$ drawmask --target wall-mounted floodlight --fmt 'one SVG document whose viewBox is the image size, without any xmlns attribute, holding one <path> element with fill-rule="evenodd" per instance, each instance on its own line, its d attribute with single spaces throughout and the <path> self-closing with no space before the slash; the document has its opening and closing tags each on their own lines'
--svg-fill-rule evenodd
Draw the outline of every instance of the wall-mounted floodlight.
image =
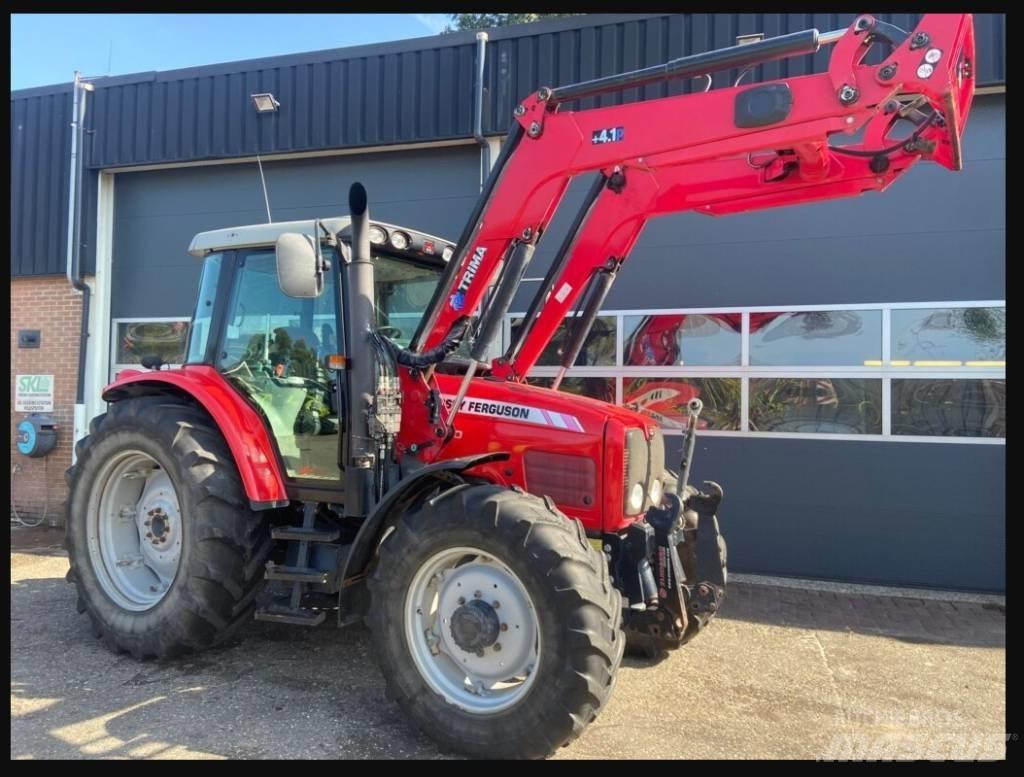
<svg viewBox="0 0 1024 777">
<path fill-rule="evenodd" d="M 250 95 L 258 113 L 268 113 L 275 112 L 279 109 L 280 104 L 271 93 L 258 93 Z"/>
</svg>

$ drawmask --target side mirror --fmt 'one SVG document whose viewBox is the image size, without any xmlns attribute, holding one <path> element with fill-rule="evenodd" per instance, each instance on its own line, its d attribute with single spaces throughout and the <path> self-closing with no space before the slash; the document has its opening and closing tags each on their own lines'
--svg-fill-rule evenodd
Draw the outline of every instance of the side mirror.
<svg viewBox="0 0 1024 777">
<path fill-rule="evenodd" d="M 278 237 L 275 248 L 277 275 L 280 288 L 287 296 L 297 298 L 318 298 L 323 290 L 323 270 L 318 243 L 310 236 L 297 233 L 284 233 Z"/>
</svg>

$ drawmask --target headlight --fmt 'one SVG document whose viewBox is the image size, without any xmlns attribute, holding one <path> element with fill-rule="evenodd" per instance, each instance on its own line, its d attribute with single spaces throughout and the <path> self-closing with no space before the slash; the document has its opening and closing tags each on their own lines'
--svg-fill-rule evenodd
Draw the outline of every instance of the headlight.
<svg viewBox="0 0 1024 777">
<path fill-rule="evenodd" d="M 656 507 L 661 504 L 663 493 L 663 485 L 661 479 L 655 478 L 651 485 L 649 494 L 652 504 Z"/>
<path fill-rule="evenodd" d="M 410 243 L 410 239 L 408 235 L 399 231 L 392 233 L 390 240 L 392 246 L 399 250 L 404 250 L 408 248 Z"/>
<path fill-rule="evenodd" d="M 451 246 L 447 246 L 443 249 L 442 256 L 443 260 L 446 262 L 450 260 L 453 254 L 453 249 Z"/>
<path fill-rule="evenodd" d="M 644 488 L 642 483 L 636 483 L 631 489 L 627 505 L 629 514 L 637 514 L 642 510 L 644 503 Z"/>
<path fill-rule="evenodd" d="M 368 233 L 369 240 L 371 244 L 379 245 L 385 243 L 387 239 L 387 234 L 385 230 L 379 226 L 375 225 L 371 225 L 369 228 Z"/>
</svg>

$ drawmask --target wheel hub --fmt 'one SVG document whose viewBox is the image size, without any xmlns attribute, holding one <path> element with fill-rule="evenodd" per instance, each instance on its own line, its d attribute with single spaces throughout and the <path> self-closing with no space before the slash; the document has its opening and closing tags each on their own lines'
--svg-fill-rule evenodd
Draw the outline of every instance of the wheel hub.
<svg viewBox="0 0 1024 777">
<path fill-rule="evenodd" d="M 469 652 L 477 652 L 494 644 L 498 639 L 501 624 L 496 611 L 491 605 L 480 599 L 474 599 L 462 605 L 451 616 L 451 633 L 456 645 L 463 650 Z"/>
<path fill-rule="evenodd" d="M 456 547 L 440 551 L 424 563 L 413 579 L 406 597 L 406 634 L 416 666 L 428 684 L 451 704 L 474 714 L 492 714 L 508 708 L 524 696 L 534 684 L 540 648 L 539 623 L 531 599 L 523 583 L 507 565 L 492 555 L 471 547 Z"/>
<path fill-rule="evenodd" d="M 88 521 L 89 550 L 101 587 L 119 606 L 132 611 L 144 611 L 159 602 L 169 590 L 177 572 L 182 550 L 183 530 L 177 494 L 169 476 L 152 457 L 138 451 L 126 451 L 109 461 L 101 472 L 90 500 Z"/>
</svg>

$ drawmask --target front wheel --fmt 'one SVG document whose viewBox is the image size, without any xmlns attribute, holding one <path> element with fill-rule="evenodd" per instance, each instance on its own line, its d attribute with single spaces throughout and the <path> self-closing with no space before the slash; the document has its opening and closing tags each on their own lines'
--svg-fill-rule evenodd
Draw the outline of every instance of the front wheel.
<svg viewBox="0 0 1024 777">
<path fill-rule="evenodd" d="M 577 737 L 608 700 L 624 648 L 620 595 L 610 582 L 605 558 L 590 546 L 581 526 L 535 496 L 491 485 L 465 486 L 446 491 L 403 516 L 381 545 L 378 560 L 369 582 L 372 598 L 369 617 L 377 657 L 392 696 L 415 723 L 442 746 L 482 757 L 545 757 Z"/>
</svg>

